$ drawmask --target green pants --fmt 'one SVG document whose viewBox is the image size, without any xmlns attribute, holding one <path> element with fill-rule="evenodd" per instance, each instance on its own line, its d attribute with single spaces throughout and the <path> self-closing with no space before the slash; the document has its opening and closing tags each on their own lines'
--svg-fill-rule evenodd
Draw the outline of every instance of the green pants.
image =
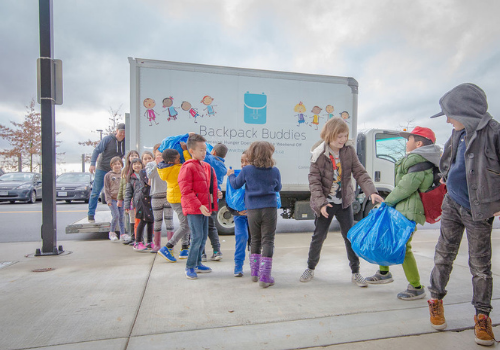
<svg viewBox="0 0 500 350">
<path fill-rule="evenodd" d="M 415 258 L 411 249 L 411 242 L 413 235 L 416 231 L 416 228 L 414 232 L 408 241 L 406 245 L 406 252 L 404 261 L 402 265 L 405 275 L 408 281 L 412 286 L 417 288 L 421 286 L 420 282 L 420 278 L 417 265 Z M 389 271 L 389 266 L 379 266 L 379 271 Z"/>
</svg>

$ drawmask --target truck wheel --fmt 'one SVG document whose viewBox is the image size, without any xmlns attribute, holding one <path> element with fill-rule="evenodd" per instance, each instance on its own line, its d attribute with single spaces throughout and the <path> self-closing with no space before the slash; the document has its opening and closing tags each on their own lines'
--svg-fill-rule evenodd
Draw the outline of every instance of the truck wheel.
<svg viewBox="0 0 500 350">
<path fill-rule="evenodd" d="M 227 207 L 224 199 L 220 199 L 218 205 L 219 209 L 215 217 L 215 225 L 219 233 L 219 234 L 228 235 L 234 234 L 235 225 L 234 223 L 234 219 Z"/>
<path fill-rule="evenodd" d="M 381 203 L 376 202 L 374 206 L 374 204 L 372 204 L 371 200 L 368 200 L 365 207 L 364 212 L 363 218 L 368 216 L 371 210 L 380 207 Z M 386 196 L 385 194 L 384 194 L 380 194 L 385 200 Z"/>
</svg>

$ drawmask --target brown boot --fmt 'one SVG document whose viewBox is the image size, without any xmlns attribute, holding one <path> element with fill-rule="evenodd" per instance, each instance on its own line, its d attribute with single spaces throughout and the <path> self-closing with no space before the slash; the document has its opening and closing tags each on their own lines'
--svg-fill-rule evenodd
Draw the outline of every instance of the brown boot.
<svg viewBox="0 0 500 350">
<path fill-rule="evenodd" d="M 447 326 L 444 314 L 443 300 L 436 300 L 430 299 L 429 301 L 428 299 L 431 326 L 435 329 L 438 330 L 444 330 Z"/>
<path fill-rule="evenodd" d="M 483 314 L 479 314 L 474 316 L 475 326 L 474 330 L 475 336 L 475 340 L 477 344 L 481 345 L 492 346 L 495 342 L 495 338 L 492 329 L 492 325 L 490 317 Z"/>
</svg>

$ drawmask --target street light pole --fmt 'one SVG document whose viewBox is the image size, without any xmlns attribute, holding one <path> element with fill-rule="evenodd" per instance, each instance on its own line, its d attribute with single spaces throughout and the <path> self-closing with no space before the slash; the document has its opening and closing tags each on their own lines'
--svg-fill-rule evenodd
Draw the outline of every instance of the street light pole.
<svg viewBox="0 0 500 350">
<path fill-rule="evenodd" d="M 102 142 L 102 135 L 103 131 L 104 130 L 100 129 L 95 130 L 100 133 L 100 139 Z"/>
<path fill-rule="evenodd" d="M 55 194 L 56 163 L 55 144 L 55 100 L 54 77 L 53 46 L 53 39 L 52 0 L 39 0 L 40 61 L 40 96 L 41 112 L 42 166 L 42 224 L 41 228 L 42 248 L 36 250 L 35 256 L 54 255 L 58 255 L 64 252 L 61 246 L 57 247 L 56 207 Z"/>
</svg>

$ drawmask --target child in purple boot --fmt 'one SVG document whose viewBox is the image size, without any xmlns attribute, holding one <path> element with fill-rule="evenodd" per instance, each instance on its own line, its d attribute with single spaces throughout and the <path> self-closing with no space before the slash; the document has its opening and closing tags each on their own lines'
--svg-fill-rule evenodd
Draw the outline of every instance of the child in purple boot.
<svg viewBox="0 0 500 350">
<path fill-rule="evenodd" d="M 231 186 L 236 189 L 240 188 L 245 184 L 245 205 L 247 209 L 248 224 L 251 236 L 251 254 L 250 258 L 251 274 L 253 282 L 260 281 L 259 285 L 264 288 L 274 285 L 274 279 L 271 275 L 275 233 L 277 221 L 277 199 L 276 192 L 281 191 L 281 178 L 279 170 L 274 166 L 275 162 L 272 156 L 275 150 L 273 145 L 265 141 L 252 142 L 249 148 L 247 154 L 250 165 L 244 167 L 236 178 L 233 169 L 229 169 L 227 173 Z"/>
</svg>

